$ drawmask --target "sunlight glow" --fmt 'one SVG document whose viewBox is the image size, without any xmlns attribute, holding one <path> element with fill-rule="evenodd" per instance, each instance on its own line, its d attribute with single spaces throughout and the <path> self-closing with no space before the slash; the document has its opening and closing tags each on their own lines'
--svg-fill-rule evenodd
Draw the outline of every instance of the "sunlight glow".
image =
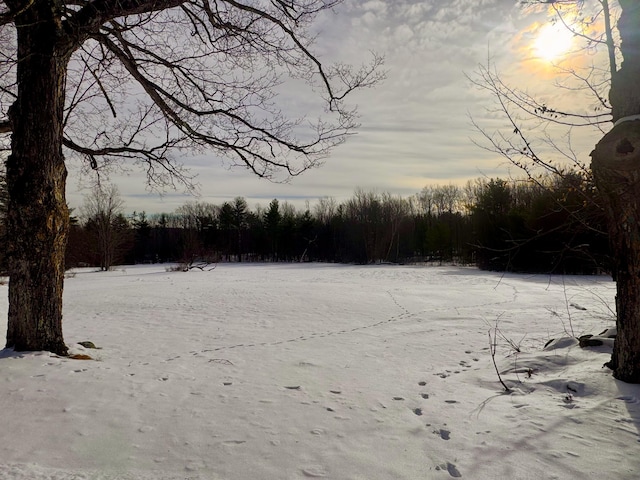
<svg viewBox="0 0 640 480">
<path fill-rule="evenodd" d="M 537 37 L 534 43 L 534 51 L 537 57 L 548 62 L 555 62 L 570 51 L 573 45 L 574 36 L 566 27 L 559 23 L 553 24 L 549 23 L 541 27 L 538 32 Z"/>
</svg>

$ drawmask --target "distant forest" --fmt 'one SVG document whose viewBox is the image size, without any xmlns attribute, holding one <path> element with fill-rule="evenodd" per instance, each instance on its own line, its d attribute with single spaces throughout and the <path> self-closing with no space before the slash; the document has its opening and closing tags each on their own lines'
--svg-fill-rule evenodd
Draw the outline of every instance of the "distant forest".
<svg viewBox="0 0 640 480">
<path fill-rule="evenodd" d="M 403 198 L 385 193 L 356 190 L 352 198 L 342 203 L 324 197 L 307 209 L 300 210 L 275 198 L 267 207 L 250 208 L 242 196 L 219 205 L 191 201 L 174 212 L 148 215 L 143 212 L 126 217 L 120 209 L 90 209 L 89 214 L 73 217 L 66 258 L 66 267 L 98 266 L 104 269 L 123 264 L 176 262 L 187 267 L 199 262 L 270 262 L 415 263 L 429 262 L 475 265 L 482 269 L 501 271 L 588 274 L 608 272 L 610 262 L 604 215 L 589 176 L 573 172 L 560 176 L 531 180 L 477 179 L 462 187 L 451 185 L 428 186 L 414 196 Z M 7 261 L 0 257 L 0 266 Z"/>
</svg>

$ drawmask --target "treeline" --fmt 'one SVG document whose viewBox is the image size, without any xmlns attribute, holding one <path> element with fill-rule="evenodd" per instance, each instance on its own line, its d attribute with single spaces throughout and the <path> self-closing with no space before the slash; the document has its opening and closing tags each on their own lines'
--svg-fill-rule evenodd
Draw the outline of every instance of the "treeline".
<svg viewBox="0 0 640 480">
<path fill-rule="evenodd" d="M 172 262 L 272 262 L 408 263 L 425 262 L 475 264 L 484 269 L 523 272 L 588 273 L 608 271 L 608 249 L 603 212 L 599 206 L 596 192 L 588 176 L 573 172 L 560 177 L 550 177 L 532 181 L 493 179 L 477 179 L 462 187 L 451 185 L 428 186 L 414 196 L 403 198 L 385 193 L 357 190 L 349 200 L 339 203 L 330 198 L 322 198 L 314 206 L 301 210 L 275 199 L 266 207 L 250 209 L 243 197 L 218 205 L 192 201 L 171 213 L 147 215 L 143 212 L 127 217 L 116 208 L 108 212 L 95 209 L 80 215 L 81 220 L 73 223 L 68 245 L 67 267 L 94 265 L 106 269 L 117 264 Z"/>
</svg>

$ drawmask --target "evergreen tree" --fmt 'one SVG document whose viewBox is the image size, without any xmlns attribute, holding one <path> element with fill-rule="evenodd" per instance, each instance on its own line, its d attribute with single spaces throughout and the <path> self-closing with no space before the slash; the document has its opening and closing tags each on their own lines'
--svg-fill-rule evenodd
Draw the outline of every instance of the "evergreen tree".
<svg viewBox="0 0 640 480">
<path fill-rule="evenodd" d="M 279 207 L 279 203 L 277 199 L 274 199 L 270 202 L 269 207 L 265 213 L 263 222 L 267 235 L 267 240 L 269 247 L 269 254 L 272 261 L 278 261 L 279 257 L 278 254 L 280 231 L 282 216 Z"/>
</svg>

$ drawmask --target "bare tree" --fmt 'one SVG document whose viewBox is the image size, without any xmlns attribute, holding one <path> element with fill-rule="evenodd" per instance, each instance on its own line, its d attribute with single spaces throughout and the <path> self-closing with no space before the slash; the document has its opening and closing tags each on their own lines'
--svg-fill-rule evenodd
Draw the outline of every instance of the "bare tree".
<svg viewBox="0 0 640 480">
<path fill-rule="evenodd" d="M 461 209 L 461 202 L 462 194 L 461 190 L 458 186 L 451 184 L 446 185 L 440 185 L 434 188 L 433 193 L 433 200 L 436 212 L 436 215 L 441 215 L 445 213 L 452 214 L 452 213 Z"/>
<path fill-rule="evenodd" d="M 487 69 L 481 71 L 482 81 L 477 82 L 494 93 L 513 128 L 513 136 L 486 136 L 493 149 L 529 173 L 531 165 L 539 166 L 553 173 L 562 174 L 562 169 L 537 153 L 517 119 L 510 112 L 509 105 L 535 118 L 559 124 L 597 126 L 604 135 L 592 153 L 591 168 L 570 153 L 563 156 L 574 160 L 575 165 L 587 175 L 593 175 L 608 222 L 608 231 L 613 260 L 613 276 L 616 281 L 617 335 L 611 360 L 608 364 L 617 379 L 632 383 L 640 383 L 640 222 L 640 102 L 637 84 L 640 73 L 640 6 L 636 0 L 618 0 L 620 12 L 616 23 L 608 0 L 597 0 L 601 11 L 591 18 L 599 17 L 603 24 L 600 37 L 585 36 L 579 29 L 573 29 L 574 34 L 586 40 L 590 46 L 599 44 L 607 47 L 607 69 L 590 69 L 601 74 L 597 77 L 569 72 L 583 84 L 595 97 L 598 105 L 590 115 L 577 114 L 556 110 L 504 84 L 497 75 Z M 558 14 L 563 4 L 582 3 L 574 1 L 538 1 L 527 2 L 550 4 Z M 619 55 L 614 41 L 616 28 L 620 40 Z M 552 139 L 547 141 L 560 153 Z M 614 127 L 605 134 L 612 122 Z M 618 57 L 623 60 L 618 68 Z M 573 28 L 563 21 L 566 28 Z"/>
<path fill-rule="evenodd" d="M 353 197 L 344 204 L 345 213 L 352 225 L 354 238 L 363 245 L 361 259 L 367 263 L 385 261 L 389 261 L 392 256 L 394 245 L 399 250 L 400 232 L 403 222 L 408 217 L 409 203 L 400 197 L 394 197 L 389 192 L 380 193 L 373 191 L 366 191 L 357 187 Z"/>
<path fill-rule="evenodd" d="M 640 73 L 640 6 L 636 0 L 618 0 L 622 10 L 617 26 L 621 38 L 622 64 L 612 77 L 611 90 L 609 94 L 614 124 L 613 129 L 602 138 L 592 153 L 592 166 L 597 186 L 602 196 L 607 215 L 610 243 L 614 256 L 615 267 L 614 276 L 617 287 L 616 305 L 617 309 L 617 335 L 614 345 L 614 351 L 609 366 L 613 369 L 615 377 L 626 382 L 640 383 L 640 163 L 640 95 L 637 84 Z"/>
<path fill-rule="evenodd" d="M 318 199 L 318 200 L 314 207 L 314 216 L 321 224 L 326 225 L 330 225 L 336 216 L 336 212 L 338 207 L 336 200 L 332 197 L 323 197 Z"/>
<path fill-rule="evenodd" d="M 416 196 L 417 202 L 422 214 L 426 215 L 428 218 L 434 214 L 434 202 L 435 190 L 438 186 L 430 185 L 425 185 L 420 192 Z"/>
<path fill-rule="evenodd" d="M 9 196 L 8 221 L 10 276 L 7 346 L 20 350 L 47 350 L 61 354 L 67 353 L 62 333 L 62 301 L 64 253 L 70 218 L 65 199 L 66 168 L 64 155 L 79 155 L 94 170 L 117 160 L 131 160 L 145 168 L 150 185 L 161 187 L 189 179 L 174 159 L 173 152 L 213 150 L 262 177 L 276 178 L 278 173 L 296 175 L 319 164 L 332 147 L 343 141 L 356 125 L 354 111 L 343 102 L 352 90 L 373 85 L 381 76 L 378 56 L 369 64 L 354 70 L 344 65 L 328 66 L 310 50 L 314 39 L 309 27 L 320 13 L 337 5 L 342 0 L 0 0 L 0 134 L 11 134 L 10 154 L 6 162 Z M 288 118 L 275 106 L 277 90 L 287 77 L 302 81 L 325 100 L 327 116 L 311 125 L 303 118 Z"/>
<path fill-rule="evenodd" d="M 382 214 L 386 227 L 386 232 L 388 245 L 383 258 L 386 261 L 390 261 L 392 257 L 392 250 L 395 243 L 396 251 L 393 257 L 397 260 L 400 243 L 400 235 L 402 223 L 407 219 L 409 211 L 409 202 L 399 196 L 395 197 L 387 192 L 382 192 L 381 197 Z"/>
<path fill-rule="evenodd" d="M 498 154 L 508 162 L 524 172 L 530 180 L 536 183 L 548 173 L 562 177 L 569 173 L 579 172 L 586 178 L 591 178 L 591 171 L 587 161 L 574 150 L 572 140 L 575 129 L 587 129 L 595 134 L 604 134 L 610 126 L 611 116 L 611 106 L 607 96 L 612 72 L 616 70 L 616 49 L 613 30 L 611 26 L 613 13 L 608 0 L 596 0 L 587 4 L 582 0 L 532 0 L 521 3 L 550 9 L 553 20 L 569 30 L 581 47 L 576 51 L 588 53 L 602 49 L 606 52 L 606 58 L 598 57 L 602 62 L 579 67 L 553 64 L 556 75 L 554 85 L 560 91 L 566 91 L 566 98 L 579 99 L 583 102 L 572 101 L 571 108 L 563 108 L 549 104 L 524 89 L 513 86 L 506 82 L 491 63 L 479 66 L 475 76 L 470 78 L 471 82 L 480 88 L 489 92 L 496 102 L 493 112 L 506 119 L 508 127 L 496 132 L 488 132 L 473 120 L 472 121 L 485 140 L 478 146 Z"/>
<path fill-rule="evenodd" d="M 93 236 L 93 245 L 98 257 L 101 270 L 108 271 L 116 264 L 120 250 L 127 240 L 127 225 L 123 224 L 124 218 L 122 207 L 124 203 L 116 186 L 112 185 L 108 186 L 97 185 L 92 190 L 90 194 L 86 196 L 81 209 L 81 214 L 84 219 L 85 227 Z"/>
<path fill-rule="evenodd" d="M 598 61 L 582 67 L 553 65 L 557 75 L 554 85 L 560 91 L 566 91 L 571 101 L 568 109 L 546 103 L 524 89 L 513 86 L 506 82 L 492 65 L 480 66 L 475 77 L 469 78 L 475 85 L 489 92 L 495 100 L 496 106 L 491 113 L 499 115 L 506 120 L 506 128 L 491 133 L 472 120 L 484 141 L 476 143 L 482 148 L 497 154 L 524 173 L 528 181 L 552 195 L 555 183 L 548 181 L 550 174 L 566 184 L 573 183 L 572 190 L 582 197 L 582 208 L 570 208 L 559 198 L 554 198 L 557 209 L 563 211 L 576 229 L 588 229 L 601 236 L 606 236 L 605 229 L 600 228 L 603 207 L 590 186 L 594 185 L 593 173 L 584 154 L 576 152 L 572 143 L 576 128 L 600 137 L 611 125 L 611 106 L 607 97 L 612 71 L 616 70 L 617 49 L 612 21 L 616 16 L 607 0 L 596 0 L 589 2 L 581 0 L 532 0 L 521 3 L 549 9 L 554 21 L 570 31 L 581 46 L 573 53 L 600 51 L 607 54 L 598 56 Z M 512 248 L 518 248 L 519 240 Z M 570 251 L 572 245 L 565 245 Z"/>
</svg>

